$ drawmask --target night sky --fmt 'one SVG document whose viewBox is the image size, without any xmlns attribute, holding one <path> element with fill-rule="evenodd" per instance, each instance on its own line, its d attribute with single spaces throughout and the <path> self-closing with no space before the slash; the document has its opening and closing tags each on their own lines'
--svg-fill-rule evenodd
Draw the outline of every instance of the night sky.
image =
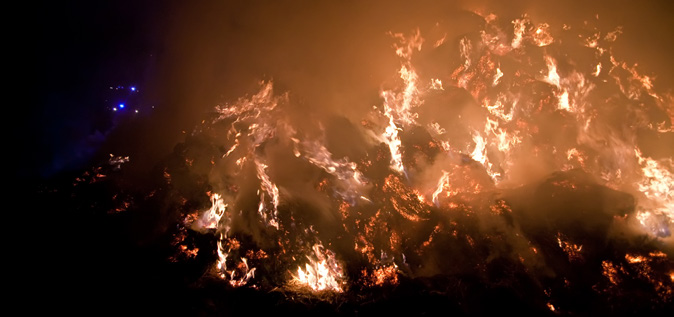
<svg viewBox="0 0 674 317">
<path fill-rule="evenodd" d="M 29 78 L 29 107 L 22 107 L 27 113 L 19 119 L 24 120 L 28 138 L 22 137 L 20 145 L 33 155 L 18 158 L 19 173 L 27 177 L 48 177 L 63 171 L 80 169 L 89 163 L 120 123 L 119 115 L 112 113 L 111 108 L 125 102 L 128 104 L 127 113 L 147 105 L 141 94 L 143 85 L 152 80 L 152 70 L 160 45 L 162 22 L 159 17 L 168 6 L 168 2 L 161 6 L 151 5 L 145 1 L 107 1 L 101 2 L 69 1 L 65 2 L 43 4 L 32 9 L 30 19 L 36 26 L 37 33 L 29 39 L 25 39 L 31 58 L 26 64 L 29 69 L 34 68 L 35 74 Z M 131 87 L 139 87 L 134 93 Z"/>
</svg>

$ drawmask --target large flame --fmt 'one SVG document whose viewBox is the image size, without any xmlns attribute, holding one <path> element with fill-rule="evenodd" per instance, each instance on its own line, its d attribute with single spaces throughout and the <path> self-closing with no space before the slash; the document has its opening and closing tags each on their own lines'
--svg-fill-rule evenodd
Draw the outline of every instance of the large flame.
<svg viewBox="0 0 674 317">
<path fill-rule="evenodd" d="M 398 283 L 401 274 L 414 277 L 435 274 L 443 266 L 425 259 L 441 256 L 432 248 L 449 245 L 458 253 L 476 250 L 478 242 L 489 245 L 488 259 L 504 256 L 527 268 L 531 275 L 540 273 L 540 263 L 555 259 L 540 252 L 561 253 L 568 265 L 586 265 L 593 249 L 577 230 L 606 233 L 615 222 L 654 239 L 668 239 L 674 220 L 674 159 L 649 157 L 653 152 L 637 140 L 641 131 L 656 135 L 672 132 L 672 96 L 658 94 L 653 79 L 613 57 L 611 47 L 621 29 L 603 34 L 589 24 L 580 29 L 533 22 L 525 15 L 509 23 L 492 14 L 484 16 L 484 27 L 477 36 L 465 35 L 453 43 L 445 37 L 424 39 L 420 30 L 393 34 L 395 54 L 401 62 L 393 84 L 381 89 L 379 103 L 356 125 L 347 117 L 340 127 L 361 138 L 328 141 L 331 130 L 322 118 L 294 114 L 292 95 L 275 93 L 273 81 L 261 82 L 259 92 L 217 108 L 217 117 L 194 133 L 215 139 L 221 154 L 213 160 L 209 179 L 216 193 L 211 194 L 212 207 L 204 212 L 197 226 L 218 232 L 216 274 L 234 286 L 253 285 L 265 266 L 297 265 L 298 259 L 307 258 L 291 275 L 289 281 L 317 291 L 343 292 L 350 282 L 372 287 Z M 636 197 L 636 204 L 612 202 L 617 207 L 576 229 L 566 217 L 576 217 L 582 208 L 556 213 L 554 203 L 582 192 Z M 625 254 L 625 263 L 597 260 L 608 283 L 605 291 L 618 284 L 627 267 L 659 262 L 660 252 L 646 256 Z M 563 52 L 569 44 L 557 38 L 571 35 L 588 55 L 582 64 Z M 437 51 L 451 49 L 456 53 L 449 70 L 433 65 L 437 58 L 448 58 Z M 551 195 L 518 205 L 518 196 L 552 191 Z M 337 154 L 335 143 L 366 147 L 356 155 L 345 150 Z M 637 268 L 650 281 L 661 281 L 646 266 Z M 535 202 L 547 208 L 527 214 Z M 463 263 L 453 263 L 450 270 L 464 270 Z M 558 311 L 561 306 L 547 302 L 548 309 Z M 659 292 L 671 292 L 671 286 L 659 286 Z M 264 250 L 262 257 L 246 248 Z M 470 225 L 484 235 L 470 234 Z M 533 191 L 530 184 L 543 184 Z M 549 237 L 536 236 L 545 230 Z M 304 246 L 314 244 L 309 253 Z M 418 68 L 419 59 L 427 63 Z"/>
<path fill-rule="evenodd" d="M 322 244 L 318 243 L 312 247 L 313 253 L 311 256 L 306 256 L 309 262 L 305 266 L 304 271 L 300 265 L 297 270 L 297 275 L 292 278 L 297 282 L 307 286 L 316 291 L 320 291 L 327 290 L 339 292 L 343 291 L 343 283 L 344 281 L 343 270 L 335 258 L 335 254 L 331 251 L 324 248 Z"/>
</svg>

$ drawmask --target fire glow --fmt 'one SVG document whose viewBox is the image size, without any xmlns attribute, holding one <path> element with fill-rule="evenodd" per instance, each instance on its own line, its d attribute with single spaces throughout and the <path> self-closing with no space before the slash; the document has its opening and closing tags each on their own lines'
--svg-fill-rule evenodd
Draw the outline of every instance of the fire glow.
<svg viewBox="0 0 674 317">
<path fill-rule="evenodd" d="M 671 229 L 674 224 L 673 158 L 651 158 L 637 140 L 638 130 L 656 134 L 672 132 L 672 97 L 656 93 L 654 80 L 610 55 L 620 29 L 603 33 L 587 25 L 579 29 L 532 22 L 526 15 L 511 22 L 488 14 L 478 36 L 466 36 L 452 42 L 445 38 L 426 38 L 420 29 L 388 34 L 401 68 L 391 71 L 394 80 L 379 91 L 380 100 L 365 117 L 340 122 L 362 140 L 338 140 L 367 148 L 357 155 L 338 154 L 327 140 L 331 132 L 326 120 L 299 118 L 292 109 L 295 102 L 292 92 L 277 92 L 273 80 L 260 82 L 259 91 L 216 108 L 213 118 L 197 128 L 192 135 L 213 141 L 213 155 L 208 158 L 211 207 L 202 209 L 193 230 L 213 233 L 218 245 L 214 274 L 233 287 L 306 287 L 317 292 L 345 292 L 351 287 L 381 287 L 398 284 L 400 279 L 446 273 L 441 266 L 426 259 L 438 257 L 449 244 L 457 254 L 489 244 L 485 262 L 501 256 L 525 268 L 537 280 L 553 279 L 541 267 L 556 259 L 572 266 L 588 265 L 596 250 L 578 230 L 607 235 L 615 230 L 671 244 Z M 598 293 L 611 294 L 630 270 L 637 271 L 664 301 L 672 300 L 671 273 L 658 275 L 652 267 L 668 260 L 662 251 L 641 255 L 626 254 L 620 261 L 595 261 L 604 278 L 593 286 Z M 599 220 L 575 229 L 576 211 L 546 214 L 547 210 L 526 213 L 534 203 L 519 204 L 520 200 L 551 202 L 571 200 L 583 191 L 625 199 L 605 208 L 606 214 L 588 216 Z M 445 55 L 425 52 L 451 48 L 458 58 L 449 69 L 421 68 L 416 62 Z M 574 33 L 592 62 L 582 64 L 563 53 L 569 44 L 556 39 Z M 563 304 L 547 302 L 545 308 L 556 312 L 565 310 Z M 523 198 L 532 192 L 550 194 L 545 198 Z M 463 270 L 462 263 L 451 263 L 451 274 Z M 618 116 L 624 121 L 618 126 L 606 118 Z M 555 293 L 545 289 L 545 296 L 553 298 Z M 535 236 L 544 230 L 548 236 Z"/>
</svg>

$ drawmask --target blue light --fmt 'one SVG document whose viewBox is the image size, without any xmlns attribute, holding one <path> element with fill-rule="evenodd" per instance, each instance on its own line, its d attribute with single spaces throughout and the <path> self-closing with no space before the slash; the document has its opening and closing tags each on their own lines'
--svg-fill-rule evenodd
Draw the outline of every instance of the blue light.
<svg viewBox="0 0 674 317">
<path fill-rule="evenodd" d="M 130 87 L 130 90 L 134 92 L 136 91 L 136 87 L 135 86 L 131 86 L 133 87 Z"/>
<path fill-rule="evenodd" d="M 124 109 L 125 105 L 124 103 L 120 103 L 118 107 L 120 108 L 118 109 Z"/>
</svg>

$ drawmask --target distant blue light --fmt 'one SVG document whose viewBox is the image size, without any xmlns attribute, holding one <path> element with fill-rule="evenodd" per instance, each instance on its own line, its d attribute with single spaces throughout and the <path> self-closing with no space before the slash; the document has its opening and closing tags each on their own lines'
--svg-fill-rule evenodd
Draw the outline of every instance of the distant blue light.
<svg viewBox="0 0 674 317">
<path fill-rule="evenodd" d="M 130 87 L 130 90 L 134 92 L 136 91 L 136 87 L 135 86 L 131 86 L 133 87 Z"/>
<path fill-rule="evenodd" d="M 120 103 L 118 107 L 120 108 L 118 109 L 124 109 L 125 105 L 124 103 Z"/>
</svg>

